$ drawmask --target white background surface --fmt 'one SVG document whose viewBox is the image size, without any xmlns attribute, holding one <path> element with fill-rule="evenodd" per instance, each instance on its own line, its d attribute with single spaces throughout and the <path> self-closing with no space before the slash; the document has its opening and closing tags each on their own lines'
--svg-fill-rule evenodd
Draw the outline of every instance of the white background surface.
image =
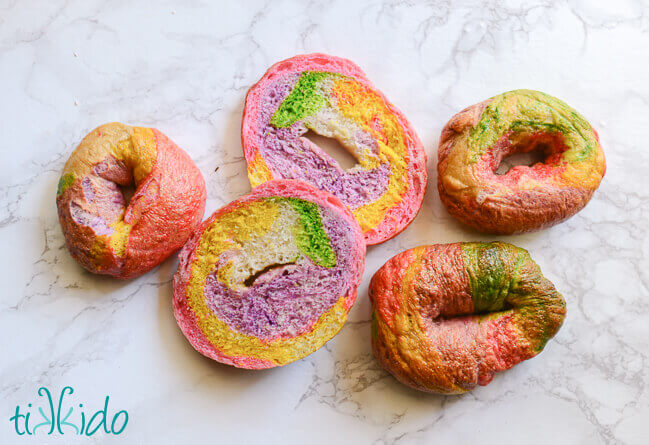
<svg viewBox="0 0 649 445">
<path fill-rule="evenodd" d="M 413 1 L 208 2 L 200 1 L 147 3 L 132 1 L 0 1 L 0 247 L 0 443 L 87 442 L 179 444 L 184 443 L 318 443 L 649 444 L 649 152 L 647 144 L 649 109 L 649 5 L 641 1 L 431 1 L 426 4 Z M 349 322 L 335 339 L 306 359 L 276 370 L 249 372 L 216 364 L 194 352 L 175 324 L 171 307 L 171 278 L 177 264 L 175 257 L 138 279 L 126 283 L 85 273 L 67 253 L 56 215 L 55 190 L 64 161 L 86 133 L 102 123 L 116 120 L 160 129 L 194 157 L 208 185 L 207 214 L 249 190 L 240 143 L 239 129 L 245 92 L 271 64 L 296 53 L 320 51 L 353 59 L 413 123 L 427 149 L 429 181 L 425 202 L 416 220 L 400 237 L 368 250 L 365 277 Z M 492 384 L 463 396 L 442 397 L 415 392 L 401 385 L 378 367 L 370 352 L 368 282 L 374 271 L 395 253 L 420 244 L 493 239 L 461 227 L 442 207 L 436 188 L 436 151 L 440 129 L 454 113 L 475 102 L 513 88 L 536 88 L 561 98 L 584 114 L 600 133 L 609 171 L 591 203 L 573 219 L 551 229 L 523 236 L 500 237 L 527 249 L 568 301 L 568 315 L 563 328 L 542 354 L 495 378 Z M 16 405 L 36 401 L 36 390 L 43 384 L 58 392 L 63 385 L 73 385 L 76 399 L 98 410 L 107 394 L 112 398 L 110 410 L 127 409 L 131 419 L 122 436 L 17 438 L 9 419 Z"/>
</svg>

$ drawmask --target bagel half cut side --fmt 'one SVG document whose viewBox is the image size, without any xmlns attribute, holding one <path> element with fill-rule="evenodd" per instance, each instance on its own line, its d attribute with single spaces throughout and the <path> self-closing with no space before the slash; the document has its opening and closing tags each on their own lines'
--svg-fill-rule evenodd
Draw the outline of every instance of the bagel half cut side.
<svg viewBox="0 0 649 445">
<path fill-rule="evenodd" d="M 349 60 L 322 54 L 309 54 L 296 56 L 273 65 L 247 93 L 242 124 L 242 142 L 250 181 L 253 187 L 272 179 L 295 179 L 302 180 L 333 194 L 352 210 L 364 233 L 367 244 L 378 244 L 397 235 L 414 219 L 422 203 L 427 181 L 426 158 L 423 147 L 413 128 L 403 115 L 367 78 L 360 68 Z M 326 152 L 306 137 L 309 131 L 335 139 L 353 155 L 358 164 L 349 169 L 344 169 Z"/>
<path fill-rule="evenodd" d="M 193 347 L 202 354 L 219 362 L 243 368 L 258 369 L 284 365 L 304 357 L 321 347 L 341 329 L 354 302 L 364 267 L 365 243 L 361 230 L 348 208 L 332 195 L 301 181 L 277 180 L 264 183 L 248 194 L 218 210 L 199 227 L 180 253 L 180 264 L 174 279 L 174 311 L 179 326 Z"/>
</svg>

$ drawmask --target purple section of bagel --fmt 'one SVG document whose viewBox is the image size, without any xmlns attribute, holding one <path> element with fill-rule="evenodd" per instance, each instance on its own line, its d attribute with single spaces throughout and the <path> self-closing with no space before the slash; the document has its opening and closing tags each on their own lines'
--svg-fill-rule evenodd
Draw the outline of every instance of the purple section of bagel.
<svg viewBox="0 0 649 445">
<path fill-rule="evenodd" d="M 291 338 L 308 332 L 321 315 L 331 309 L 340 297 L 347 294 L 352 277 L 353 265 L 357 259 L 350 256 L 355 241 L 347 223 L 330 210 L 321 208 L 322 221 L 337 257 L 337 264 L 332 268 L 317 266 L 304 256 L 298 263 L 261 275 L 252 286 L 244 290 L 234 290 L 227 287 L 216 278 L 216 270 L 207 277 L 204 290 L 205 299 L 212 312 L 232 329 L 241 333 L 269 341 L 281 338 Z"/>
<path fill-rule="evenodd" d="M 128 185 L 133 183 L 132 174 L 125 164 L 112 156 L 108 156 L 105 160 L 95 165 L 89 174 L 82 179 L 80 183 L 82 193 L 74 193 L 70 200 L 70 214 L 73 220 L 78 224 L 89 227 L 98 235 L 112 235 L 114 230 L 111 225 L 120 220 L 125 210 L 126 202 L 119 185 Z"/>
<path fill-rule="evenodd" d="M 308 130 L 300 120 L 288 128 L 276 128 L 269 123 L 273 115 L 284 99 L 288 96 L 299 77 L 299 74 L 291 74 L 279 78 L 264 92 L 257 123 L 261 154 L 271 171 L 285 179 L 298 179 L 310 183 L 320 189 L 330 192 L 351 208 L 355 209 L 379 198 L 387 188 L 390 172 L 390 164 L 384 163 L 372 170 L 355 169 L 351 171 L 345 171 L 330 157 L 325 157 L 309 146 L 313 143 L 302 137 Z M 368 143 L 359 139 L 367 139 L 367 135 L 361 134 L 356 136 L 360 142 Z"/>
</svg>

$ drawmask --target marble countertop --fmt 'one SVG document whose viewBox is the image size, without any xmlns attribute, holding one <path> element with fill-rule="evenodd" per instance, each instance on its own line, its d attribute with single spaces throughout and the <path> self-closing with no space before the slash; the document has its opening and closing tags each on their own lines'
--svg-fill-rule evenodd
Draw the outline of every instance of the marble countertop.
<svg viewBox="0 0 649 445">
<path fill-rule="evenodd" d="M 37 2 L 2 0 L 0 4 L 0 171 L 0 262 L 0 443 L 251 443 L 403 443 L 648 444 L 649 430 L 649 154 L 647 142 L 649 111 L 649 3 L 640 1 L 396 1 L 161 2 L 157 3 L 89 0 Z M 66 251 L 55 208 L 56 185 L 65 160 L 88 130 L 114 120 L 158 128 L 189 152 L 204 174 L 208 189 L 207 214 L 249 190 L 239 133 L 244 94 L 272 63 L 299 53 L 316 51 L 347 57 L 359 64 L 377 86 L 408 116 L 426 147 L 430 180 L 423 207 L 413 224 L 396 239 L 368 249 L 366 269 L 358 300 L 340 334 L 313 355 L 282 368 L 252 373 L 217 364 L 195 353 L 178 329 L 171 309 L 171 278 L 178 263 L 174 257 L 135 281 L 121 282 L 83 272 Z M 562 329 L 541 355 L 497 376 L 491 384 L 462 396 L 432 396 L 405 388 L 380 368 L 370 352 L 368 279 L 391 256 L 410 247 L 427 243 L 494 239 L 466 229 L 448 215 L 436 191 L 436 149 L 441 127 L 458 110 L 498 93 L 517 88 L 539 89 L 561 98 L 584 114 L 599 131 L 609 167 L 605 179 L 589 205 L 569 221 L 550 229 L 521 236 L 499 237 L 527 249 L 568 301 L 568 316 Z M 58 394 L 67 384 L 75 389 L 68 401 L 97 410 L 110 395 L 109 411 L 127 410 L 130 421 L 121 435 L 18 437 L 10 420 L 16 407 L 38 402 L 37 389 L 43 386 Z"/>
</svg>

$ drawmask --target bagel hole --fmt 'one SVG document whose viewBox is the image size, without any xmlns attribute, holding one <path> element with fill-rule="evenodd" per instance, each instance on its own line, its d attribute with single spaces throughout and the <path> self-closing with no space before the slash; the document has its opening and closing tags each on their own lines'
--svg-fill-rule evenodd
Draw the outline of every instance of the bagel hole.
<svg viewBox="0 0 649 445">
<path fill-rule="evenodd" d="M 498 175 L 505 175 L 513 168 L 517 166 L 532 166 L 538 163 L 544 163 L 547 157 L 546 151 L 539 147 L 529 152 L 519 152 L 506 156 L 502 159 L 495 172 Z"/>
<path fill-rule="evenodd" d="M 462 319 L 467 319 L 467 317 L 478 317 L 491 315 L 496 314 L 504 314 L 516 308 L 509 302 L 505 301 L 500 308 L 496 309 L 488 310 L 460 312 L 449 314 L 441 314 L 435 317 L 428 317 L 434 323 L 443 323 L 447 321 Z"/>
<path fill-rule="evenodd" d="M 567 150 L 563 134 L 559 132 L 538 131 L 530 133 L 526 132 L 512 133 L 504 137 L 505 147 L 495 151 L 494 165 L 496 166 L 494 172 L 498 175 L 505 175 L 513 168 L 519 166 L 533 167 L 535 165 L 558 161 L 560 154 Z M 506 145 L 508 140 L 509 146 Z"/>
<path fill-rule="evenodd" d="M 357 159 L 351 154 L 349 150 L 342 145 L 336 138 L 332 138 L 320 135 L 310 130 L 302 136 L 316 145 L 334 159 L 339 166 L 344 170 L 348 170 L 351 169 L 357 165 Z"/>
<path fill-rule="evenodd" d="M 118 186 L 121 192 L 124 199 L 125 204 L 125 207 L 128 207 L 133 196 L 135 194 L 136 188 L 133 184 L 129 185 L 122 185 L 118 184 Z"/>
<path fill-rule="evenodd" d="M 278 263 L 274 264 L 271 264 L 258 271 L 250 276 L 244 280 L 244 285 L 247 287 L 251 287 L 261 276 L 265 275 L 274 271 L 280 271 L 278 270 L 295 263 Z M 286 271 L 280 272 L 283 274 L 288 273 L 288 270 L 284 270 Z"/>
</svg>

